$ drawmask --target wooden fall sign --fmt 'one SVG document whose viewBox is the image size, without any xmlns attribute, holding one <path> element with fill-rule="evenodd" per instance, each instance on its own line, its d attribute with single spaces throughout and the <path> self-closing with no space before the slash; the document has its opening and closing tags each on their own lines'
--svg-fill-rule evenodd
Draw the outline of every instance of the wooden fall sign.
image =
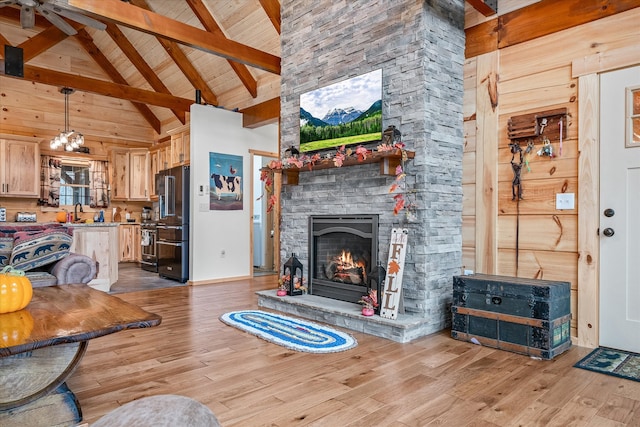
<svg viewBox="0 0 640 427">
<path fill-rule="evenodd" d="M 382 293 L 380 316 L 385 318 L 396 319 L 400 302 L 405 258 L 408 238 L 408 229 L 393 228 L 392 231 L 387 268 L 387 272 Z"/>
</svg>

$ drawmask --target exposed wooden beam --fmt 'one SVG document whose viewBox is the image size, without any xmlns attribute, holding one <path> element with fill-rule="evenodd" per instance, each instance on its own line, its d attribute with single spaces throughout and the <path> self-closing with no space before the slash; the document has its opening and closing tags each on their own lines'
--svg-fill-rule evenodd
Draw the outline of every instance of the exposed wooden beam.
<svg viewBox="0 0 640 427">
<path fill-rule="evenodd" d="M 499 26 L 498 47 L 502 48 L 541 37 L 635 8 L 640 7 L 640 0 L 593 1 L 575 0 L 565 0 L 561 1 L 551 0 L 542 0 L 524 8 L 516 10 L 500 17 L 501 24 Z"/>
<path fill-rule="evenodd" d="M 69 36 L 56 27 L 52 25 L 36 35 L 26 40 L 18 46 L 23 49 L 23 61 L 26 63 L 37 56 L 64 40 Z M 78 26 L 77 30 L 82 27 Z"/>
<path fill-rule="evenodd" d="M 75 36 L 76 40 L 82 45 L 85 50 L 107 74 L 116 83 L 124 85 L 128 85 L 127 81 L 111 63 L 95 44 L 90 34 L 89 35 L 85 29 L 79 29 L 77 34 Z M 160 121 L 150 109 L 147 105 L 137 102 L 132 102 L 134 106 L 153 128 L 157 134 L 161 134 L 161 125 Z"/>
<path fill-rule="evenodd" d="M 268 124 L 278 122 L 280 115 L 280 97 L 272 99 L 239 111 L 243 114 L 243 127 L 250 128 L 256 128 Z"/>
<path fill-rule="evenodd" d="M 203 99 L 208 103 L 214 105 L 218 105 L 217 97 L 209 87 L 207 83 L 190 61 L 181 49 L 178 43 L 156 36 L 157 40 L 164 48 L 167 53 L 193 86 L 196 89 L 200 89 Z M 150 8 L 146 1 L 147 0 L 132 0 L 135 6 L 151 12 Z"/>
<path fill-rule="evenodd" d="M 466 40 L 465 56 L 468 58 L 473 57 L 499 49 L 514 45 L 561 31 L 635 8 L 640 7 L 640 0 L 592 1 L 586 2 L 582 0 L 543 0 L 508 13 L 465 30 Z"/>
<path fill-rule="evenodd" d="M 178 44 L 169 40 L 158 38 L 158 40 L 172 59 L 195 88 L 201 90 L 202 98 L 209 104 L 218 105 L 217 97 L 209 87 L 206 81 L 202 77 L 189 60 Z"/>
<path fill-rule="evenodd" d="M 23 60 L 25 63 L 47 50 L 58 43 L 69 37 L 39 15 L 36 15 L 36 26 L 46 28 L 36 35 L 26 40 L 17 47 L 23 48 Z M 0 10 L 0 15 L 19 24 L 20 20 L 20 10 L 10 7 L 2 7 Z M 83 25 L 73 21 L 67 22 L 77 30 L 84 27 Z M 7 42 L 4 44 L 10 44 Z"/>
<path fill-rule="evenodd" d="M 240 62 L 279 75 L 281 70 L 279 57 L 188 25 L 141 8 L 118 0 L 102 0 L 98 2 L 91 0 L 68 0 L 69 5 L 94 16 L 98 19 L 112 21 L 143 32 L 174 41 L 174 42 Z"/>
<path fill-rule="evenodd" d="M 53 25 L 49 25 L 49 27 L 24 42 L 20 46 L 23 50 L 23 60 L 25 63 L 62 41 L 69 36 Z M 76 38 L 85 50 L 108 75 L 117 83 L 124 84 L 128 84 L 120 74 L 94 43 L 91 37 L 84 29 L 84 25 L 72 21 L 70 23 L 78 32 Z M 159 120 L 148 107 L 144 104 L 136 102 L 131 102 L 134 106 L 141 114 L 158 134 L 161 133 L 161 124 Z M 72 82 L 67 85 L 72 87 Z"/>
<path fill-rule="evenodd" d="M 468 3 L 486 17 L 494 15 L 497 13 L 497 0 L 467 0 L 467 4 Z"/>
<path fill-rule="evenodd" d="M 24 80 L 56 86 L 68 86 L 78 90 L 101 95 L 168 108 L 178 108 L 188 112 L 193 101 L 192 100 L 146 90 L 134 88 L 129 86 L 81 76 L 73 74 L 54 71 L 25 64 L 24 67 Z M 3 63 L 1 69 L 0 77 L 4 78 L 7 77 L 13 78 L 15 77 L 5 75 Z"/>
<path fill-rule="evenodd" d="M 279 35 L 281 33 L 281 21 L 280 4 L 278 0 L 260 0 L 260 4 L 265 11 L 275 28 Z"/>
<path fill-rule="evenodd" d="M 208 32 L 219 34 L 226 39 L 226 37 L 223 32 L 202 1 L 203 0 L 187 0 L 188 4 L 196 16 Z M 246 66 L 231 60 L 227 59 L 229 64 L 253 98 L 257 98 L 257 83 Z"/>
<path fill-rule="evenodd" d="M 466 39 L 465 46 L 465 57 L 468 58 L 475 57 L 482 54 L 494 51 L 498 49 L 498 19 L 495 18 L 466 29 L 465 32 Z"/>
<path fill-rule="evenodd" d="M 153 70 L 121 31 L 116 24 L 111 23 L 107 23 L 106 31 L 112 39 L 151 86 L 155 90 L 162 93 L 172 94 Z M 173 109 L 174 114 L 182 124 L 186 124 L 186 115 L 184 111 Z"/>
</svg>

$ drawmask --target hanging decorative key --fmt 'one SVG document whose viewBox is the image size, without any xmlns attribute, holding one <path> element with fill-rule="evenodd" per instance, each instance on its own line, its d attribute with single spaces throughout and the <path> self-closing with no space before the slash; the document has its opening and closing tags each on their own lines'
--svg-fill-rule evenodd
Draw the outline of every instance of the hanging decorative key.
<svg viewBox="0 0 640 427">
<path fill-rule="evenodd" d="M 552 158 L 554 157 L 553 148 L 549 139 L 545 136 L 543 139 L 543 145 L 542 147 L 537 153 L 538 156 L 546 156 Z"/>
<path fill-rule="evenodd" d="M 534 150 L 535 146 L 533 139 L 529 139 L 527 146 L 524 153 L 524 159 L 527 170 L 527 172 L 531 172 L 531 167 L 530 169 L 529 163 L 530 153 Z"/>
</svg>

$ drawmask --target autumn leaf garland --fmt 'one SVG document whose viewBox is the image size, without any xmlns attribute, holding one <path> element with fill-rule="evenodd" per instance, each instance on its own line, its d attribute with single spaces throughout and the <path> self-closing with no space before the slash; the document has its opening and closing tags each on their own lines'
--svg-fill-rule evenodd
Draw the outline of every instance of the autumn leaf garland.
<svg viewBox="0 0 640 427">
<path fill-rule="evenodd" d="M 381 144 L 377 146 L 375 150 L 370 150 L 362 146 L 358 146 L 354 152 L 351 148 L 347 149 L 344 145 L 338 148 L 334 154 L 324 159 L 331 159 L 335 167 L 342 167 L 346 158 L 355 155 L 359 162 L 366 160 L 374 151 L 381 152 L 387 152 L 400 149 L 402 152 L 402 163 L 396 167 L 396 178 L 389 189 L 389 193 L 396 193 L 393 197 L 395 202 L 393 212 L 395 216 L 404 209 L 406 209 L 413 206 L 405 201 L 404 192 L 396 192 L 404 190 L 404 182 L 406 175 L 403 169 L 403 166 L 407 158 L 407 154 L 404 150 L 405 145 L 401 142 L 391 144 Z M 265 192 L 271 196 L 268 197 L 267 212 L 271 212 L 277 202 L 277 198 L 274 194 L 270 194 L 273 192 L 273 170 L 279 170 L 290 167 L 294 167 L 301 169 L 306 166 L 311 170 L 316 163 L 324 158 L 318 153 L 311 155 L 301 154 L 297 156 L 288 157 L 282 160 L 274 160 L 269 163 L 268 167 L 262 170 L 260 178 L 264 183 Z M 257 199 L 259 200 L 266 195 L 263 194 Z"/>
</svg>

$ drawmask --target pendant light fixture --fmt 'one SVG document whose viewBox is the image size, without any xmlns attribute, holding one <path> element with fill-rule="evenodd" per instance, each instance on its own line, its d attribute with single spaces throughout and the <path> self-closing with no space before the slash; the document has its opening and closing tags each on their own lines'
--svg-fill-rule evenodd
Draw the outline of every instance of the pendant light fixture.
<svg viewBox="0 0 640 427">
<path fill-rule="evenodd" d="M 62 132 L 50 141 L 50 147 L 53 149 L 64 148 L 65 151 L 72 151 L 77 150 L 80 146 L 84 144 L 84 138 L 82 134 L 77 132 L 74 130 L 69 130 L 69 95 L 75 92 L 75 90 L 67 87 L 60 88 L 60 93 L 64 94 L 65 98 L 65 120 L 64 131 Z"/>
</svg>

